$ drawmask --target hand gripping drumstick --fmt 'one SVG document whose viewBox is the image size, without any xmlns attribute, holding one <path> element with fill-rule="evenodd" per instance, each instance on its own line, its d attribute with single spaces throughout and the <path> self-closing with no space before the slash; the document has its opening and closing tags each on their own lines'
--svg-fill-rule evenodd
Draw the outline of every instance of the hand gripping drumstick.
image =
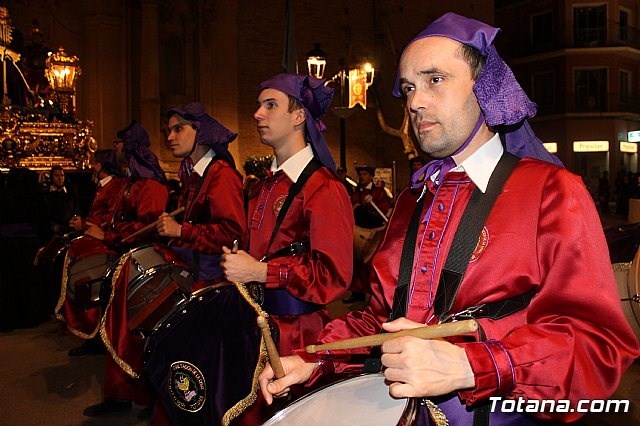
<svg viewBox="0 0 640 426">
<path fill-rule="evenodd" d="M 278 352 L 274 342 L 271 336 L 268 321 L 264 316 L 259 315 L 257 318 L 257 323 L 261 330 L 263 338 L 264 338 L 269 361 L 271 365 L 274 372 L 274 376 L 277 380 L 285 376 L 284 370 L 282 366 Z"/>
<path fill-rule="evenodd" d="M 155 228 L 161 220 L 159 219 L 145 226 L 137 231 L 122 239 L 122 242 L 126 242 L 131 239 L 137 236 Z M 168 217 L 173 217 L 181 213 L 185 210 L 184 207 L 181 207 L 168 214 Z"/>
<path fill-rule="evenodd" d="M 349 349 L 382 345 L 385 341 L 400 337 L 406 336 L 417 337 L 423 339 L 430 339 L 460 335 L 466 334 L 474 332 L 478 329 L 478 323 L 474 320 L 465 320 L 454 322 L 422 327 L 390 333 L 379 334 L 343 340 L 317 345 L 310 345 L 305 348 L 307 353 L 314 353 L 325 350 L 334 350 Z"/>
</svg>

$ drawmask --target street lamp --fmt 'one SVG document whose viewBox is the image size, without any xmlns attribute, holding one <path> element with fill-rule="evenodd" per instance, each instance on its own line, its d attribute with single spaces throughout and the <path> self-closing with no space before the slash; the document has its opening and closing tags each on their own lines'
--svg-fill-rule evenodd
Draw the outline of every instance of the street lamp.
<svg viewBox="0 0 640 426">
<path fill-rule="evenodd" d="M 50 55 L 46 60 L 46 67 L 45 74 L 51 86 L 57 95 L 63 114 L 70 117 L 74 118 L 75 114 L 75 94 L 77 78 L 81 73 L 81 69 L 79 65 L 79 58 L 76 56 L 69 56 L 61 46 L 58 51 Z"/>
<path fill-rule="evenodd" d="M 355 112 L 355 108 L 358 104 L 365 110 L 367 105 L 366 94 L 369 87 L 373 82 L 375 69 L 370 62 L 365 62 L 357 68 L 341 68 L 334 76 L 327 80 L 326 84 L 339 82 L 340 86 L 340 106 L 336 107 L 332 109 L 339 119 L 340 151 L 340 166 L 346 168 L 346 119 Z M 326 55 L 320 48 L 319 43 L 316 43 L 314 49 L 307 53 L 308 75 L 318 78 L 323 78 L 326 62 Z M 341 58 L 339 66 L 344 67 L 344 62 Z M 348 102 L 346 102 L 347 98 L 348 93 Z"/>
<path fill-rule="evenodd" d="M 315 43 L 314 48 L 307 53 L 307 62 L 309 73 L 309 75 L 322 80 L 325 70 L 326 64 L 326 56 L 325 52 L 321 49 L 319 43 Z"/>
</svg>

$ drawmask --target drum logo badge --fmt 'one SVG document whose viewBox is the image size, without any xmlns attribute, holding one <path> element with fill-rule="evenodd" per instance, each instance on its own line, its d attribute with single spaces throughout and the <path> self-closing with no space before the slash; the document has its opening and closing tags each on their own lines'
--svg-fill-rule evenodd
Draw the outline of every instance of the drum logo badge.
<svg viewBox="0 0 640 426">
<path fill-rule="evenodd" d="M 470 262 L 476 261 L 485 250 L 489 242 L 489 234 L 487 228 L 484 226 L 479 237 L 478 242 L 471 256 Z"/>
<path fill-rule="evenodd" d="M 288 195 L 282 195 L 278 197 L 273 204 L 273 211 L 276 216 L 278 215 L 282 207 L 287 196 Z"/>
<path fill-rule="evenodd" d="M 182 410 L 189 412 L 198 412 L 203 406 L 206 399 L 206 388 L 204 376 L 196 366 L 186 361 L 176 361 L 170 365 L 170 374 L 168 386 L 171 397 L 175 405 Z"/>
</svg>

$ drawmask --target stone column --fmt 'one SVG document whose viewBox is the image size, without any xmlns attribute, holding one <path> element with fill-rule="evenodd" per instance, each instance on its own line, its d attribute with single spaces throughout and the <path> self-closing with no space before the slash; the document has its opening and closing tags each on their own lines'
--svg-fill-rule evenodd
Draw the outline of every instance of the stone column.
<svg viewBox="0 0 640 426">
<path fill-rule="evenodd" d="M 107 14 L 100 10 L 88 10 L 82 18 L 83 30 L 82 45 L 84 54 L 80 57 L 82 72 L 81 79 L 85 80 L 82 85 L 83 89 L 78 103 L 82 105 L 82 119 L 94 120 L 94 135 L 100 148 L 106 148 L 111 147 L 111 143 L 117 131 L 126 125 L 127 115 L 126 78 L 125 67 L 126 61 L 122 37 L 123 29 L 121 16 L 113 14 Z M 112 11 L 117 12 L 120 8 L 114 7 Z"/>
<path fill-rule="evenodd" d="M 162 115 L 160 97 L 160 80 L 159 57 L 160 48 L 159 41 L 159 8 L 157 0 L 142 0 L 141 5 L 140 45 L 135 53 L 140 54 L 140 117 L 141 123 L 149 133 L 152 148 L 165 167 L 167 161 L 174 162 L 175 160 L 169 151 L 165 149 L 164 136 L 161 130 L 161 121 Z"/>
</svg>

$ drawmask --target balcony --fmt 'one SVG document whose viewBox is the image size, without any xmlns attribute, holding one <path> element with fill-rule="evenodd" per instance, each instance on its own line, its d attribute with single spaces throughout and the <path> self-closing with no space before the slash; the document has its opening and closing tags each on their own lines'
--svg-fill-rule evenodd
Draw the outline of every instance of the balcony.
<svg viewBox="0 0 640 426">
<path fill-rule="evenodd" d="M 610 93 L 605 96 L 588 96 L 576 94 L 570 94 L 563 98 L 556 98 L 555 104 L 542 105 L 538 105 L 538 116 L 572 113 L 599 114 L 610 114 L 623 116 L 640 114 L 640 98 L 627 96 L 623 102 L 619 93 Z"/>
</svg>

